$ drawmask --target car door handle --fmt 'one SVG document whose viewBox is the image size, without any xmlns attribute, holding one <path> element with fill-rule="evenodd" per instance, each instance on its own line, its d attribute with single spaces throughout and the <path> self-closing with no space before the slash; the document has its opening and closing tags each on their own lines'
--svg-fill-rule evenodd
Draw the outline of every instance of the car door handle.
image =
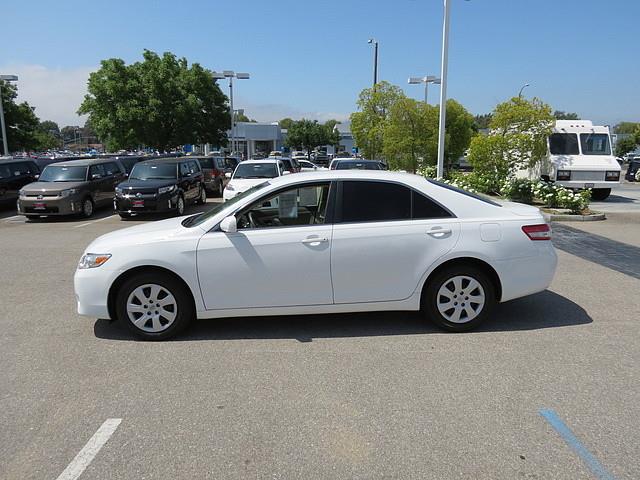
<svg viewBox="0 0 640 480">
<path fill-rule="evenodd" d="M 452 233 L 452 229 L 446 228 L 434 227 L 434 228 L 428 231 L 427 232 L 428 235 L 438 238 L 448 235 Z"/>
<path fill-rule="evenodd" d="M 322 238 L 316 237 L 314 238 L 308 238 L 301 241 L 301 243 L 306 244 L 315 244 L 324 243 L 328 242 L 328 238 L 324 237 Z"/>
</svg>

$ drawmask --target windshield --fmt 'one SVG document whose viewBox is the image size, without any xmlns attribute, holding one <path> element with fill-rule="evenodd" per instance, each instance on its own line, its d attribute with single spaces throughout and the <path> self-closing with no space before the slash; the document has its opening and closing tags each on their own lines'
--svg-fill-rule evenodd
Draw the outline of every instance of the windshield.
<svg viewBox="0 0 640 480">
<path fill-rule="evenodd" d="M 138 163 L 133 169 L 130 176 L 130 179 L 139 180 L 164 179 L 173 179 L 177 178 L 177 168 L 175 163 L 150 164 Z"/>
<path fill-rule="evenodd" d="M 556 155 L 579 155 L 577 134 L 570 133 L 553 133 L 549 138 L 549 149 L 551 154 Z"/>
<path fill-rule="evenodd" d="M 42 182 L 79 182 L 86 181 L 87 166 L 62 166 L 50 165 L 45 167 L 39 179 Z"/>
<path fill-rule="evenodd" d="M 264 188 L 270 184 L 267 181 L 254 186 L 223 203 L 220 203 L 208 211 L 194 215 L 185 219 L 182 223 L 183 226 L 189 228 L 199 225 L 218 214 L 225 209 L 233 205 L 239 201 L 255 192 Z"/>
<path fill-rule="evenodd" d="M 273 178 L 278 176 L 277 167 L 275 163 L 253 163 L 249 164 L 245 163 L 240 163 L 237 167 L 233 176 L 234 179 L 245 179 L 268 178 Z"/>
<path fill-rule="evenodd" d="M 609 138 L 608 134 L 596 134 L 580 134 L 580 140 L 582 152 L 583 155 L 610 155 L 611 151 L 609 145 Z"/>
<path fill-rule="evenodd" d="M 380 164 L 376 162 L 356 162 L 352 161 L 342 162 L 342 161 L 337 163 L 336 168 L 337 170 L 346 169 L 351 169 L 374 170 L 381 170 Z"/>
</svg>

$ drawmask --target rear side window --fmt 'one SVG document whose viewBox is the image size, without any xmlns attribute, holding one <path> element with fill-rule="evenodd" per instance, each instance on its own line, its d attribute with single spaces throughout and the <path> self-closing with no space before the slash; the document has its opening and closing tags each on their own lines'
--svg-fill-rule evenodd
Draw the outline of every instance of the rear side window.
<svg viewBox="0 0 640 480">
<path fill-rule="evenodd" d="M 411 190 L 403 185 L 385 182 L 353 181 L 342 181 L 341 186 L 341 213 L 338 217 L 341 222 L 367 222 L 401 220 L 407 220 L 411 218 Z"/>
<path fill-rule="evenodd" d="M 115 175 L 121 173 L 120 169 L 116 163 L 112 162 L 108 163 L 107 162 L 104 166 L 106 174 L 107 175 Z"/>
<path fill-rule="evenodd" d="M 415 191 L 412 191 L 412 219 L 448 218 L 453 215 L 443 207 L 434 201 Z"/>
<path fill-rule="evenodd" d="M 89 178 L 92 180 L 102 178 L 106 175 L 105 171 L 104 164 L 99 164 L 97 165 L 92 165 L 89 170 Z"/>
<path fill-rule="evenodd" d="M 190 173 L 192 174 L 200 172 L 201 170 L 198 162 L 194 160 L 188 162 L 189 166 Z"/>
</svg>

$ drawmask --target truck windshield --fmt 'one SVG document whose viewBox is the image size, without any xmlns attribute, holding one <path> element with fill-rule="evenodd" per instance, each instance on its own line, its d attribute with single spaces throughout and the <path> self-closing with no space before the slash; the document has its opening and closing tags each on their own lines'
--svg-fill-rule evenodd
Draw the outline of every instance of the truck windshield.
<svg viewBox="0 0 640 480">
<path fill-rule="evenodd" d="M 588 134 L 584 133 L 580 135 L 581 148 L 583 155 L 610 155 L 611 153 L 609 142 L 609 136 L 606 134 L 594 134 L 596 133 Z"/>
<path fill-rule="evenodd" d="M 553 133 L 549 138 L 549 147 L 551 155 L 579 155 L 577 135 L 572 133 Z"/>
</svg>

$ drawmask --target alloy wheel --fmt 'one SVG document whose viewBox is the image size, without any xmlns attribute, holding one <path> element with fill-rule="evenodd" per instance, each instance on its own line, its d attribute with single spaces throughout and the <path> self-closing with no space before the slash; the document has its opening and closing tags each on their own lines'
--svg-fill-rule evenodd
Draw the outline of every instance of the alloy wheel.
<svg viewBox="0 0 640 480">
<path fill-rule="evenodd" d="M 437 292 L 436 302 L 437 308 L 443 318 L 450 322 L 459 324 L 470 322 L 479 315 L 482 311 L 486 301 L 485 293 L 481 284 L 475 279 L 469 276 L 459 275 L 451 278 L 445 281 Z"/>
<path fill-rule="evenodd" d="M 176 318 L 178 309 L 177 301 L 173 294 L 163 286 L 149 283 L 141 285 L 133 290 L 127 299 L 126 310 L 129 319 L 133 325 L 145 332 L 156 333 L 161 332 L 169 328 Z"/>
<path fill-rule="evenodd" d="M 179 196 L 177 202 L 177 212 L 178 216 L 182 216 L 184 213 L 185 206 L 183 197 Z"/>
<path fill-rule="evenodd" d="M 84 200 L 82 208 L 82 212 L 85 217 L 89 217 L 92 215 L 93 211 L 93 202 L 89 199 L 88 198 Z"/>
</svg>

